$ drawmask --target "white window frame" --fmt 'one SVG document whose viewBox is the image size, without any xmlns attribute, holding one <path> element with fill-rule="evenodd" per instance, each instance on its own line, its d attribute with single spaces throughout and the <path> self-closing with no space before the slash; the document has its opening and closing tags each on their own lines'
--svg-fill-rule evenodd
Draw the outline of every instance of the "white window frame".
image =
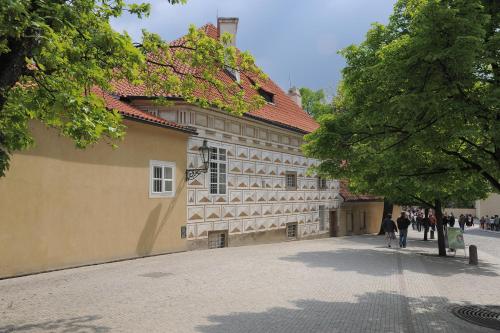
<svg viewBox="0 0 500 333">
<path fill-rule="evenodd" d="M 228 163 L 227 148 L 218 146 L 210 146 L 210 161 L 209 170 L 207 173 L 208 180 L 207 182 L 209 195 L 228 195 Z M 217 180 L 217 183 L 212 183 L 212 168 L 213 164 L 217 164 L 217 171 L 215 172 Z M 212 155 L 212 148 L 217 150 L 216 158 L 214 159 Z M 220 150 L 224 150 L 224 155 L 225 159 L 223 160 L 219 159 L 221 154 Z M 220 166 L 225 164 L 225 173 L 220 172 Z M 217 188 L 216 192 L 212 192 L 212 184 L 216 184 Z M 220 178 L 223 173 L 225 176 L 225 182 L 221 182 Z M 225 191 L 224 193 L 221 193 L 221 185 L 224 185 Z"/>
<path fill-rule="evenodd" d="M 317 178 L 317 182 L 318 190 L 324 190 L 328 189 L 327 179 L 319 176 Z"/>
<path fill-rule="evenodd" d="M 150 160 L 149 175 L 149 198 L 156 198 L 175 197 L 175 192 L 176 180 L 175 182 L 176 163 L 167 161 Z M 158 167 L 165 168 L 172 168 L 172 179 L 171 177 L 172 184 L 172 191 L 164 191 L 163 188 L 165 180 L 169 180 L 162 175 L 162 192 L 153 192 L 154 180 L 154 167 Z"/>
</svg>

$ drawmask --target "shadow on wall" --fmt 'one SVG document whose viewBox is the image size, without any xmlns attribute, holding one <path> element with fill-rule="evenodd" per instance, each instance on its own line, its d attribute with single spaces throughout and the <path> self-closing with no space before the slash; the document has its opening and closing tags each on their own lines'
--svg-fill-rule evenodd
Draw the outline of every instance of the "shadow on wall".
<svg viewBox="0 0 500 333">
<path fill-rule="evenodd" d="M 94 315 L 87 316 L 83 316 L 65 319 L 61 319 L 29 324 L 0 326 L 0 333 L 23 332 L 56 332 L 87 333 L 102 333 L 112 331 L 109 327 L 94 324 L 91 322 L 102 319 L 102 317 Z"/>
<path fill-rule="evenodd" d="M 497 270 L 497 266 L 487 263 L 482 263 L 478 266 L 472 266 L 468 265 L 467 260 L 460 257 L 441 257 L 429 255 L 422 255 L 418 254 L 418 250 L 413 251 L 406 249 L 401 251 L 396 249 L 388 251 L 384 249 L 358 249 L 342 248 L 337 250 L 325 251 L 300 252 L 294 255 L 280 258 L 285 261 L 302 263 L 309 267 L 316 268 L 331 268 L 336 271 L 343 272 L 355 272 L 359 274 L 374 276 L 390 276 L 394 274 L 395 261 L 400 259 L 404 264 L 404 270 L 425 274 L 445 277 L 463 273 L 482 276 L 498 276 Z"/>
<path fill-rule="evenodd" d="M 186 181 L 182 180 L 176 189 L 175 193 L 176 193 L 175 197 L 171 198 L 170 203 L 163 217 L 160 217 L 162 208 L 162 204 L 160 203 L 150 212 L 147 219 L 140 236 L 136 248 L 136 253 L 140 256 L 146 256 L 152 254 L 154 246 L 158 237 L 168 222 L 176 206 L 183 189 L 186 185 Z M 180 235 L 180 230 L 173 230 L 176 232 Z M 150 199 L 153 200 L 163 200 L 161 199 Z"/>
<path fill-rule="evenodd" d="M 206 333 L 241 332 L 249 333 L 256 332 L 380 332 L 416 332 L 415 328 L 427 327 L 438 331 L 444 329 L 451 332 L 476 332 L 479 328 L 461 320 L 449 313 L 449 308 L 456 304 L 451 304 L 446 298 L 438 297 L 412 298 L 393 293 L 380 292 L 362 294 L 355 302 L 329 302 L 309 299 L 293 301 L 289 308 L 281 307 L 275 307 L 263 312 L 244 312 L 210 316 L 207 318 L 212 324 L 195 327 L 197 331 Z"/>
</svg>

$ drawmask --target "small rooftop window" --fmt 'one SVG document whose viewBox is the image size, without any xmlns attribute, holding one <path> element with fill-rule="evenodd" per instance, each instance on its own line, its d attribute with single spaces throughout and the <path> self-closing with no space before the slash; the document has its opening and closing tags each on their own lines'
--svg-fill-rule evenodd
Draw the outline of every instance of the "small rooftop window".
<svg viewBox="0 0 500 333">
<path fill-rule="evenodd" d="M 235 81 L 238 83 L 240 83 L 240 75 L 239 71 L 233 68 L 227 67 L 226 66 L 225 70 L 228 75 Z"/>
<path fill-rule="evenodd" d="M 259 95 L 264 98 L 264 100 L 268 103 L 274 103 L 274 94 L 271 93 L 261 88 L 259 88 L 258 91 Z"/>
</svg>

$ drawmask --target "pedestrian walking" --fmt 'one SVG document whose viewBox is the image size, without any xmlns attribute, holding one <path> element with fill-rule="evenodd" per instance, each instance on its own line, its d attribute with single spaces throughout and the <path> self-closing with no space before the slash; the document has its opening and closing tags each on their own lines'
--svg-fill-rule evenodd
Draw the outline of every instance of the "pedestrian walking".
<svg viewBox="0 0 500 333">
<path fill-rule="evenodd" d="M 391 219 L 392 215 L 388 214 L 384 220 L 383 219 L 382 226 L 384 231 L 386 235 L 386 237 L 387 247 L 391 248 L 391 244 L 392 240 L 396 239 L 395 234 L 396 231 L 397 233 L 397 227 L 395 222 Z"/>
<path fill-rule="evenodd" d="M 464 231 L 466 222 L 466 218 L 462 213 L 459 217 L 459 226 L 462 231 Z"/>
<path fill-rule="evenodd" d="M 445 234 L 447 229 L 449 219 L 447 214 L 446 212 L 442 219 L 443 232 L 444 230 Z"/>
<path fill-rule="evenodd" d="M 425 216 L 422 220 L 422 224 L 424 229 L 424 239 L 422 240 L 427 241 L 428 239 L 428 234 L 430 226 L 430 221 L 428 213 L 428 209 L 426 209 L 425 212 Z"/>
<path fill-rule="evenodd" d="M 423 218 L 421 214 L 422 213 L 419 213 L 416 219 L 417 229 L 418 232 L 421 232 L 422 230 L 422 222 Z"/>
<path fill-rule="evenodd" d="M 449 221 L 449 223 L 450 227 L 454 227 L 455 222 L 455 218 L 452 212 L 451 214 L 448 221 Z"/>
<path fill-rule="evenodd" d="M 429 217 L 430 227 L 433 232 L 435 232 L 436 228 L 437 220 L 435 216 L 436 215 L 430 214 L 429 213 Z"/>
<path fill-rule="evenodd" d="M 407 217 L 405 212 L 402 212 L 400 217 L 397 220 L 397 227 L 399 230 L 399 246 L 406 249 L 407 241 L 408 228 L 411 223 L 409 219 Z"/>
</svg>

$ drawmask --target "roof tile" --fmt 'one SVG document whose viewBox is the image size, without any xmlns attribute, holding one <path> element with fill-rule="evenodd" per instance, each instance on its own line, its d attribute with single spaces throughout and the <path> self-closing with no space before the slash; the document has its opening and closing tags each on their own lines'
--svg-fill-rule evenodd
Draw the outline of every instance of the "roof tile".
<svg viewBox="0 0 500 333">
<path fill-rule="evenodd" d="M 119 98 L 112 95 L 108 93 L 97 87 L 93 87 L 92 90 L 94 94 L 98 95 L 104 99 L 106 108 L 118 111 L 121 114 L 128 117 L 171 128 L 194 133 L 197 131 L 193 128 L 188 126 L 184 126 L 171 121 L 166 120 L 162 118 L 158 117 L 138 109 L 124 102 L 119 100 Z"/>
<path fill-rule="evenodd" d="M 263 82 L 259 82 L 261 88 L 273 94 L 274 96 L 274 103 L 268 103 L 261 108 L 250 112 L 249 116 L 297 130 L 308 133 L 313 131 L 319 127 L 318 123 L 289 97 L 279 86 L 270 79 L 268 79 Z M 124 80 L 113 83 L 114 89 L 117 94 L 123 97 L 147 97 L 145 86 L 136 86 L 127 81 Z M 253 82 L 249 76 L 242 73 L 240 83 L 248 99 L 257 92 L 252 88 Z M 216 27 L 212 24 L 206 24 L 200 28 L 209 36 L 213 38 L 218 38 L 218 32 Z M 217 75 L 218 79 L 229 84 L 233 82 L 231 77 L 224 71 L 221 70 Z M 214 100 L 222 96 L 214 89 L 208 91 L 209 96 L 202 96 Z M 184 73 L 191 72 L 192 74 L 192 69 L 188 68 L 184 65 L 179 63 L 177 70 Z M 179 44 L 182 38 L 172 41 L 173 45 Z M 167 94 L 163 97 L 178 97 Z"/>
</svg>

